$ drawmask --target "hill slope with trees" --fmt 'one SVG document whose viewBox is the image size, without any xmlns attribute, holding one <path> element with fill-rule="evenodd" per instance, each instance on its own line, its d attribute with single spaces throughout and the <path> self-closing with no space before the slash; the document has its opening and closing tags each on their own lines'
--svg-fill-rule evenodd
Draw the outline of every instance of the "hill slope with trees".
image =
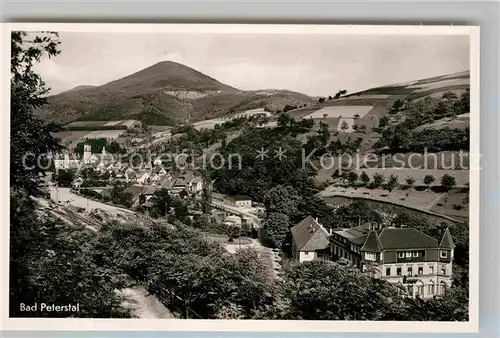
<svg viewBox="0 0 500 338">
<path fill-rule="evenodd" d="M 225 115 L 250 109 L 267 107 L 268 110 L 281 110 L 287 105 L 301 106 L 312 103 L 313 99 L 306 95 L 289 91 L 279 90 L 242 91 L 222 83 L 189 67 L 170 61 L 164 61 L 125 77 L 105 84 L 101 86 L 80 86 L 47 98 L 47 104 L 38 110 L 39 115 L 50 121 L 56 121 L 66 123 L 78 120 L 103 120 L 138 119 L 149 124 L 166 125 L 174 125 L 189 118 L 191 122 Z"/>
</svg>

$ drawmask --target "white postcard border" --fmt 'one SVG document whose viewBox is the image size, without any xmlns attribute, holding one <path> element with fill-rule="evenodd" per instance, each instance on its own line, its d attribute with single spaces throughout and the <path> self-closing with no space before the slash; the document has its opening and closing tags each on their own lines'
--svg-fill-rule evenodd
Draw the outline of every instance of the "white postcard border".
<svg viewBox="0 0 500 338">
<path fill-rule="evenodd" d="M 444 332 L 452 333 L 467 332 L 478 332 L 479 328 L 479 160 L 476 168 L 470 167 L 470 223 L 469 322 L 437 322 L 361 321 L 233 320 L 150 319 L 68 319 L 38 318 L 8 318 L 9 309 L 7 300 L 1 303 L 0 316 L 3 330 L 83 330 L 122 331 L 129 330 L 152 331 L 236 331 L 267 332 L 271 331 L 296 332 Z M 62 23 L 2 23 L 0 31 L 2 37 L 1 70 L 2 79 L 0 96 L 3 108 L 1 142 L 2 153 L 5 159 L 10 151 L 10 131 L 9 118 L 10 94 L 8 78 L 10 80 L 10 34 L 12 30 L 123 33 L 154 33 L 213 34 L 349 34 L 358 35 L 470 35 L 470 83 L 471 101 L 470 136 L 471 141 L 470 154 L 480 159 L 479 136 L 479 26 L 471 26 L 348 25 L 228 24 L 100 24 L 82 23 L 78 24 Z M 9 203 L 8 166 L 2 166 L 2 209 L 3 224 L 2 229 L 2 276 L 0 283 L 3 300 L 9 299 Z"/>
</svg>

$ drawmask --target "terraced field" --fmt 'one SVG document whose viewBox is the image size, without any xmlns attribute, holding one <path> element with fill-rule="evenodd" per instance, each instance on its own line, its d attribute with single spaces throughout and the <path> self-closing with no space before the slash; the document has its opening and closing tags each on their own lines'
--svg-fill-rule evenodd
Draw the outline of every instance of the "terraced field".
<svg viewBox="0 0 500 338">
<path fill-rule="evenodd" d="M 361 106 L 350 105 L 346 106 L 328 106 L 320 109 L 309 115 L 305 116 L 305 118 L 341 118 L 339 117 L 346 118 L 352 118 L 357 115 L 362 117 L 368 113 L 373 107 L 371 106 Z"/>
</svg>

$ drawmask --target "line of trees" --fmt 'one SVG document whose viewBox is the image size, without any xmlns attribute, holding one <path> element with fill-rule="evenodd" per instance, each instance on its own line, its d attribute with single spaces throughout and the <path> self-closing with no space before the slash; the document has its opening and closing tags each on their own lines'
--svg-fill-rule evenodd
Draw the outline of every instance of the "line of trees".
<svg viewBox="0 0 500 338">
<path fill-rule="evenodd" d="M 390 192 L 400 185 L 399 178 L 397 175 L 391 174 L 387 179 L 383 174 L 378 172 L 374 174 L 372 178 L 364 171 L 359 175 L 354 171 L 344 170 L 341 175 L 338 169 L 332 174 L 332 178 L 341 178 L 348 181 L 351 186 L 356 186 L 360 180 L 361 185 L 372 189 L 376 189 L 382 187 Z M 445 174 L 441 177 L 440 184 L 440 188 L 444 191 L 449 191 L 456 186 L 456 180 L 452 175 Z M 435 182 L 435 176 L 428 174 L 423 177 L 422 183 L 429 189 L 431 184 Z M 411 188 L 415 185 L 416 181 L 414 177 L 409 176 L 405 178 L 406 185 L 405 188 L 407 189 Z"/>
</svg>

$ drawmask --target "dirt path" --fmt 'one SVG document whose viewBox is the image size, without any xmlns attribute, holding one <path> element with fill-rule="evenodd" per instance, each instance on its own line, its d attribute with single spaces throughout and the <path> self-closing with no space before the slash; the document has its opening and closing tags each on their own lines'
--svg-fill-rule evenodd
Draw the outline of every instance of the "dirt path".
<svg viewBox="0 0 500 338">
<path fill-rule="evenodd" d="M 137 286 L 126 288 L 121 290 L 121 294 L 126 298 L 123 305 L 132 309 L 132 313 L 134 316 L 142 319 L 147 318 L 169 318 L 173 319 L 176 318 L 173 313 L 162 304 L 160 300 L 153 295 L 149 294 L 144 288 Z"/>
</svg>

